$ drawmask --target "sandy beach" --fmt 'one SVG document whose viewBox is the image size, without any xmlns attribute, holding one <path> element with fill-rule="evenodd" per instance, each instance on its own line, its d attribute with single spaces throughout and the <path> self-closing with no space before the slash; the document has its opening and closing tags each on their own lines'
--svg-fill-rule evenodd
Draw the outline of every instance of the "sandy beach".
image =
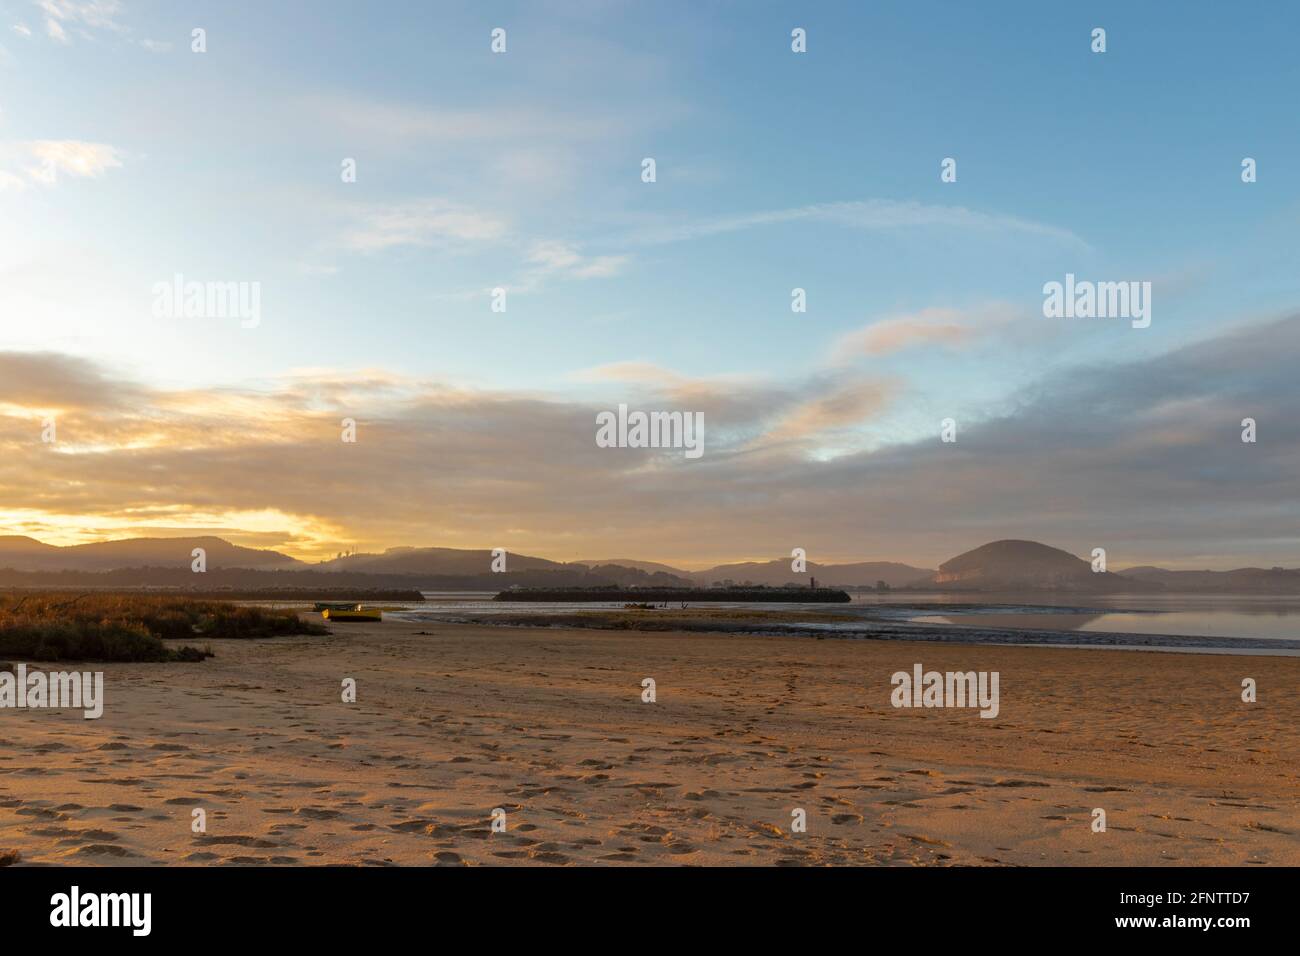
<svg viewBox="0 0 1300 956">
<path fill-rule="evenodd" d="M 106 673 L 105 715 L 88 721 L 77 711 L 3 711 L 0 716 L 0 850 L 21 850 L 23 864 L 726 864 L 759 865 L 880 864 L 1300 864 L 1300 659 L 709 634 L 389 622 L 334 626 L 332 636 L 211 642 L 217 656 L 201 663 L 82 665 Z M 999 671 L 1002 701 L 996 719 L 982 719 L 977 710 L 892 708 L 890 675 L 918 663 L 927 669 Z M 1256 704 L 1240 700 L 1244 676 L 1260 685 Z M 344 678 L 356 679 L 356 703 L 340 699 Z M 206 833 L 191 832 L 194 809 L 206 812 Z M 1093 833 L 1093 808 L 1105 810 L 1107 830 Z M 656 702 L 641 701 L 645 677 L 655 680 Z M 505 833 L 490 828 L 493 809 L 505 810 Z M 806 832 L 792 832 L 793 812 L 806 813 Z"/>
</svg>

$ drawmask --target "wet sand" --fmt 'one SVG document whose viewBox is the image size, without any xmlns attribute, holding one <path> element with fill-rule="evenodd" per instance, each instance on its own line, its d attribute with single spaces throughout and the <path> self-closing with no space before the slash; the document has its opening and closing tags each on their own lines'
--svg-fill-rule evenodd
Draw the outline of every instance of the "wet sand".
<svg viewBox="0 0 1300 956">
<path fill-rule="evenodd" d="M 22 864 L 781 864 L 1300 864 L 1300 659 L 684 633 L 387 622 L 333 626 L 332 636 L 212 642 L 216 657 L 198 664 L 85 665 L 106 674 L 105 716 L 92 722 L 76 711 L 0 711 L 0 851 L 21 850 Z M 889 676 L 919 663 L 928 669 L 1000 672 L 1000 714 L 984 720 L 975 709 L 895 709 Z M 1241 702 L 1242 677 L 1259 682 L 1258 703 Z M 341 702 L 341 681 L 356 679 L 357 702 Z M 656 703 L 641 702 L 645 677 L 656 680 Z M 1107 832 L 1092 832 L 1094 807 L 1106 811 Z M 194 809 L 206 812 L 206 833 L 191 832 Z M 492 810 L 504 810 L 505 832 L 491 832 Z M 807 832 L 791 832 L 796 809 L 806 814 Z"/>
</svg>

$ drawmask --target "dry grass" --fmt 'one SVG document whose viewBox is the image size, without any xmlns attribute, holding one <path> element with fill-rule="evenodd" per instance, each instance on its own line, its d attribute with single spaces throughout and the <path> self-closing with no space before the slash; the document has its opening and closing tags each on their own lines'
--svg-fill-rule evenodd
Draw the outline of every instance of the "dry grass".
<svg viewBox="0 0 1300 956">
<path fill-rule="evenodd" d="M 300 620 L 294 611 L 242 606 L 223 602 L 185 597 L 116 593 L 96 593 L 76 595 L 65 592 L 28 592 L 0 595 L 0 654 L 31 660 L 142 661 L 200 660 L 212 654 L 189 646 L 169 648 L 163 640 L 191 639 L 256 638 L 293 634 L 324 634 L 327 629 Z"/>
</svg>

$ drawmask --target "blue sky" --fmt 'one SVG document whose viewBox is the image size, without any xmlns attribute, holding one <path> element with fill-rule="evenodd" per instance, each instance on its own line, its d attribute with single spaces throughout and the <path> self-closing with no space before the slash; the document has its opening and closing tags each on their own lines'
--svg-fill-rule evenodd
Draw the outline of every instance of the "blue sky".
<svg viewBox="0 0 1300 956">
<path fill-rule="evenodd" d="M 403 384 L 606 404 L 653 394 L 815 395 L 876 383 L 889 398 L 802 436 L 809 461 L 923 441 L 946 415 L 970 423 L 1001 417 L 1058 376 L 1159 356 L 1290 312 L 1297 301 L 1297 190 L 1300 126 L 1291 120 L 1300 67 L 1291 47 L 1297 13 L 1281 2 L 1244 14 L 1212 3 L 629 3 L 600 0 L 511 3 L 182 3 L 7 0 L 0 12 L 0 350 L 54 352 L 96 363 L 106 375 L 161 390 L 226 390 L 275 395 L 286 380 L 390 377 Z M 1152 324 L 1043 318 L 1042 285 L 1069 272 L 1091 279 L 1153 282 Z M 150 313 L 152 285 L 181 272 L 187 279 L 261 283 L 262 322 L 160 319 Z M 506 287 L 508 311 L 492 313 L 488 289 Z M 790 312 L 791 288 L 807 289 L 808 313 Z M 492 28 L 507 29 L 507 53 L 489 51 Z M 793 27 L 807 29 L 808 53 L 791 53 Z M 1259 182 L 1242 184 L 1240 162 L 1257 159 Z M 192 28 L 207 30 L 207 53 L 190 52 Z M 657 160 L 657 183 L 640 181 L 642 158 Z M 957 159 L 957 182 L 939 181 L 944 157 Z M 341 182 L 340 162 L 357 159 L 357 183 Z M 1107 30 L 1107 52 L 1090 51 L 1092 28 Z"/>
</svg>

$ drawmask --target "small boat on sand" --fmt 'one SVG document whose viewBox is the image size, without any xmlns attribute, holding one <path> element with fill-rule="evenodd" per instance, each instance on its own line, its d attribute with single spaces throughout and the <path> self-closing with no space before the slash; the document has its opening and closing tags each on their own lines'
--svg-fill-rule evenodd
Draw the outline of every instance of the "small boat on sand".
<svg viewBox="0 0 1300 956">
<path fill-rule="evenodd" d="M 357 609 L 360 606 L 355 602 L 315 602 L 313 610 L 317 612 L 322 612 L 326 610 L 335 610 L 344 611 Z"/>
<path fill-rule="evenodd" d="M 382 622 L 382 611 L 378 609 L 365 609 L 356 604 L 349 608 L 326 608 L 321 612 L 323 619 L 334 622 Z"/>
</svg>

